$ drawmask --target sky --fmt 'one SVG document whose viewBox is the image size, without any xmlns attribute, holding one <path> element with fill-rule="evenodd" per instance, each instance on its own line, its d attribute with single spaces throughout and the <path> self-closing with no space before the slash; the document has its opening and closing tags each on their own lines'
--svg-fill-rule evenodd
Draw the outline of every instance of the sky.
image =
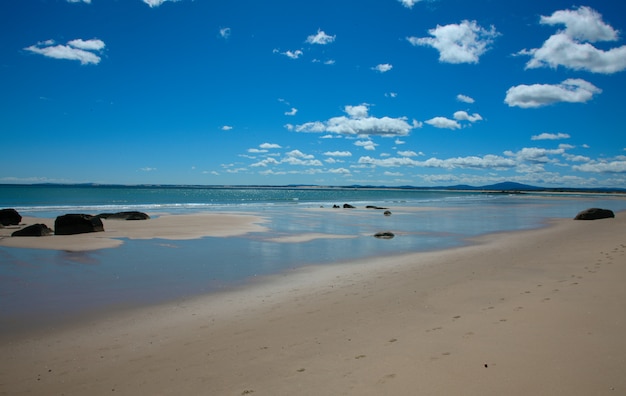
<svg viewBox="0 0 626 396">
<path fill-rule="evenodd" d="M 626 32 L 626 2 L 603 0 L 584 1 L 418 0 L 7 0 L 0 3 L 0 183 L 196 184 L 201 185 L 286 185 L 290 184 L 418 186 L 481 185 L 510 181 L 546 187 L 626 187 Z"/>
</svg>

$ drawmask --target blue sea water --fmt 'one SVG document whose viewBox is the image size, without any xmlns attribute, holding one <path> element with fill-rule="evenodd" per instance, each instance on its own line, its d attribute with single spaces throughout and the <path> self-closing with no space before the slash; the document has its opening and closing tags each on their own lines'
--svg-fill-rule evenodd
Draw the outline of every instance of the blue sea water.
<svg viewBox="0 0 626 396">
<path fill-rule="evenodd" d="M 284 188 L 117 187 L 109 186 L 40 186 L 0 185 L 0 208 L 16 208 L 22 215 L 52 218 L 65 213 L 97 213 L 128 210 L 140 210 L 151 214 L 235 211 L 257 214 L 263 217 L 268 231 L 243 236 L 182 241 L 160 240 L 125 240 L 121 247 L 87 252 L 70 252 L 0 247 L 0 323 L 25 323 L 34 318 L 64 318 L 122 305 L 129 306 L 159 303 L 240 286 L 260 276 L 276 274 L 307 265 L 325 265 L 343 261 L 354 261 L 356 266 L 360 258 L 448 248 L 465 244 L 470 237 L 496 232 L 541 227 L 548 218 L 571 218 L 581 210 L 591 207 L 601 207 L 617 211 L 626 210 L 626 199 L 605 195 L 494 194 L 474 192 L 386 189 Z M 351 236 L 348 238 L 327 238 L 297 243 L 276 242 L 271 238 L 304 233 L 316 233 Z M 334 205 L 349 203 L 361 209 L 368 205 L 387 207 L 393 214 L 387 218 L 378 210 L 330 209 Z M 389 230 L 397 234 L 392 240 L 379 240 L 371 236 L 376 232 Z"/>
</svg>

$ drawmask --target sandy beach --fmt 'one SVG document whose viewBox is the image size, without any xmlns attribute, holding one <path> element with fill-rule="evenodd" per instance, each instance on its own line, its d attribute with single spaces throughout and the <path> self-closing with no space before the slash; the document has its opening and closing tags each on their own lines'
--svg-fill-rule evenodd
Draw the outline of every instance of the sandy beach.
<svg viewBox="0 0 626 396">
<path fill-rule="evenodd" d="M 25 237 L 11 237 L 12 233 L 25 225 L 30 225 L 39 223 L 45 224 L 53 230 L 55 219 L 30 217 L 23 217 L 20 226 L 9 226 L 5 228 L 0 228 L 0 246 L 24 248 L 51 249 L 69 251 L 85 251 L 118 247 L 123 243 L 123 238 L 134 239 L 151 239 L 156 238 L 174 240 L 196 239 L 209 236 L 218 237 L 224 237 L 241 235 L 251 232 L 260 232 L 265 230 L 262 224 L 263 218 L 259 216 L 244 214 L 224 212 L 220 213 L 211 213 L 187 215 L 161 215 L 146 221 L 102 220 L 105 232 L 69 235 L 53 235 L 41 238 Z"/>
<path fill-rule="evenodd" d="M 0 342 L 0 395 L 101 395 L 105 394 L 196 395 L 617 395 L 626 393 L 626 287 L 626 213 L 620 211 L 615 219 L 588 221 L 559 220 L 542 229 L 484 236 L 468 247 L 372 259 L 317 268 L 305 268 L 263 280 L 245 288 L 166 305 L 108 315 L 63 328 L 47 329 L 36 334 L 6 335 Z M 241 219 L 237 227 L 260 227 L 256 218 Z"/>
</svg>

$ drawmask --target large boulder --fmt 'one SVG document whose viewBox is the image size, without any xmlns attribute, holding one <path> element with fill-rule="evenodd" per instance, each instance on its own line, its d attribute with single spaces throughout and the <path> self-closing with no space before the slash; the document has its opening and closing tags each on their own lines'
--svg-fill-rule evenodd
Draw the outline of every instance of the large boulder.
<svg viewBox="0 0 626 396">
<path fill-rule="evenodd" d="M 580 212 L 575 216 L 574 220 L 592 220 L 608 218 L 614 218 L 615 216 L 613 211 L 606 209 L 594 208 L 590 208 Z"/>
<path fill-rule="evenodd" d="M 14 209 L 0 209 L 0 224 L 4 226 L 13 225 L 19 225 L 22 219 L 22 216 Z"/>
<path fill-rule="evenodd" d="M 55 235 L 70 235 L 83 233 L 98 232 L 104 231 L 103 223 L 99 217 L 93 216 L 86 214 L 65 214 L 67 215 L 58 216 L 55 221 Z"/>
<path fill-rule="evenodd" d="M 52 234 L 54 231 L 44 224 L 38 223 L 26 227 L 20 230 L 16 231 L 12 233 L 12 237 L 34 237 L 47 236 Z"/>
<path fill-rule="evenodd" d="M 350 204 L 345 203 L 343 206 L 343 208 L 348 209 L 352 209 L 356 207 Z"/>
<path fill-rule="evenodd" d="M 146 220 L 151 218 L 146 213 L 135 211 L 123 211 L 125 212 L 109 213 L 102 213 L 97 215 L 97 217 L 105 219 L 120 220 Z"/>
</svg>

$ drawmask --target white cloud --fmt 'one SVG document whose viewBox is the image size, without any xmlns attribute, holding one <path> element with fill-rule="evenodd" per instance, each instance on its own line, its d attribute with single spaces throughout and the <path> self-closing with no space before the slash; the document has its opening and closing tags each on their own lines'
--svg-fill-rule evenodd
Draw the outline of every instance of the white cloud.
<svg viewBox="0 0 626 396">
<path fill-rule="evenodd" d="M 591 161 L 585 164 L 580 165 L 576 165 L 572 167 L 575 170 L 584 172 L 597 173 L 626 173 L 626 159 L 617 159 L 612 161 Z"/>
<path fill-rule="evenodd" d="M 333 152 L 325 152 L 324 154 L 325 156 L 338 157 L 348 157 L 352 156 L 352 153 L 349 151 L 335 151 Z"/>
<path fill-rule="evenodd" d="M 592 99 L 594 95 L 603 92 L 592 84 L 582 79 L 568 79 L 557 85 L 542 84 L 524 85 L 520 85 L 509 88 L 506 93 L 505 102 L 511 107 L 516 106 L 524 108 L 533 108 L 540 107 L 560 102 L 577 103 L 584 103 Z"/>
<path fill-rule="evenodd" d="M 475 21 L 464 20 L 459 24 L 452 24 L 443 26 L 437 25 L 437 27 L 429 30 L 430 37 L 419 38 L 415 37 L 407 37 L 407 39 L 413 46 L 430 46 L 438 50 L 440 54 L 439 61 L 441 62 L 457 64 L 462 63 L 478 63 L 480 56 L 484 54 L 489 48 L 493 41 L 499 34 L 492 25 L 489 30 L 479 26 Z"/>
<path fill-rule="evenodd" d="M 271 157 L 267 158 L 266 158 L 256 163 L 249 165 L 252 167 L 266 167 L 269 165 L 278 165 L 281 163 L 275 159 Z"/>
<path fill-rule="evenodd" d="M 396 139 L 394 143 L 397 145 L 401 145 L 406 144 L 406 142 L 399 139 Z"/>
<path fill-rule="evenodd" d="M 566 139 L 570 138 L 570 134 L 560 133 L 555 134 L 551 133 L 542 133 L 538 135 L 533 135 L 530 140 L 555 140 Z"/>
<path fill-rule="evenodd" d="M 80 39 L 76 39 L 68 42 L 67 44 L 72 47 L 88 51 L 100 51 L 105 48 L 105 44 L 102 40 L 96 39 L 84 40 Z"/>
<path fill-rule="evenodd" d="M 398 0 L 403 6 L 410 9 L 417 3 L 422 0 Z"/>
<path fill-rule="evenodd" d="M 456 120 L 463 121 L 468 121 L 472 123 L 483 120 L 483 118 L 477 113 L 470 115 L 467 112 L 463 111 L 456 111 L 453 116 Z"/>
<path fill-rule="evenodd" d="M 79 39 L 68 41 L 67 45 L 55 45 L 54 40 L 49 40 L 24 48 L 25 50 L 55 59 L 78 60 L 82 65 L 91 64 L 98 64 L 102 58 L 95 53 L 105 49 L 105 44 L 102 40 L 96 39 L 85 40 Z"/>
<path fill-rule="evenodd" d="M 601 14 L 587 6 L 583 6 L 572 10 L 562 10 L 554 12 L 551 16 L 541 16 L 540 23 L 546 25 L 565 25 L 565 29 L 564 33 L 573 38 L 590 42 L 605 41 L 615 41 L 618 37 L 618 32 L 609 25 L 603 22 Z"/>
<path fill-rule="evenodd" d="M 91 0 L 67 0 L 68 3 L 80 3 L 82 2 L 87 4 L 91 4 Z"/>
<path fill-rule="evenodd" d="M 295 108 L 291 108 L 291 110 L 287 112 L 283 113 L 286 115 L 291 116 L 295 116 L 298 110 Z"/>
<path fill-rule="evenodd" d="M 230 37 L 231 33 L 231 28 L 227 27 L 225 28 L 221 28 L 219 31 L 220 36 L 225 39 L 227 39 Z"/>
<path fill-rule="evenodd" d="M 274 49 L 273 52 L 274 53 L 278 53 L 282 55 L 286 56 L 292 59 L 297 59 L 303 55 L 303 51 L 301 50 L 297 50 L 293 51 L 289 50 L 284 52 L 280 52 L 278 49 Z"/>
<path fill-rule="evenodd" d="M 259 146 L 259 147 L 263 149 L 278 149 L 282 148 L 279 144 L 269 143 L 264 143 Z"/>
<path fill-rule="evenodd" d="M 335 174 L 344 174 L 346 175 L 351 173 L 350 170 L 349 170 L 345 168 L 334 168 L 332 169 L 328 169 L 328 173 Z"/>
<path fill-rule="evenodd" d="M 284 163 L 292 165 L 309 166 L 323 166 L 322 162 L 314 158 L 314 156 L 312 155 L 302 153 L 300 150 L 293 150 L 285 154 L 287 155 L 279 163 Z"/>
<path fill-rule="evenodd" d="M 401 157 L 380 159 L 372 158 L 368 156 L 359 158 L 359 164 L 374 165 L 384 167 L 398 167 L 407 166 L 450 169 L 460 168 L 481 169 L 506 169 L 516 167 L 516 162 L 512 159 L 494 155 L 486 155 L 482 157 L 474 156 L 452 158 L 443 160 L 441 159 L 433 158 L 423 161 L 419 161 L 406 157 Z"/>
<path fill-rule="evenodd" d="M 412 124 L 408 123 L 405 117 L 396 118 L 384 117 L 380 118 L 369 116 L 369 104 L 363 104 L 355 106 L 345 106 L 344 110 L 348 116 L 344 116 L 334 117 L 326 121 L 316 121 L 310 122 L 300 125 L 287 127 L 298 132 L 304 132 L 333 133 L 341 135 L 360 135 L 367 136 L 371 135 L 394 136 L 407 136 L 412 129 L 421 127 L 420 123 L 414 120 Z"/>
<path fill-rule="evenodd" d="M 220 128 L 224 131 L 229 131 L 233 129 L 233 127 L 228 125 L 225 125 Z"/>
<path fill-rule="evenodd" d="M 149 167 L 144 167 L 139 169 L 141 170 L 139 171 L 148 172 L 152 172 L 157 170 L 157 168 Z"/>
<path fill-rule="evenodd" d="M 379 71 L 377 72 L 384 73 L 390 71 L 393 67 L 391 64 L 378 64 L 377 66 L 373 67 L 372 66 L 372 70 Z"/>
<path fill-rule="evenodd" d="M 542 16 L 539 23 L 546 25 L 565 25 L 565 29 L 558 32 L 549 37 L 540 48 L 519 51 L 517 55 L 528 55 L 532 58 L 526 63 L 526 68 L 550 67 L 555 68 L 561 66 L 575 70 L 584 70 L 596 73 L 610 74 L 621 71 L 626 69 L 626 46 L 616 47 L 606 51 L 595 47 L 591 43 L 602 41 L 614 41 L 618 39 L 618 32 L 610 26 L 603 22 L 601 14 L 592 9 L 584 6 L 576 9 L 557 11 L 548 17 Z"/>
<path fill-rule="evenodd" d="M 365 140 L 367 141 L 357 141 L 353 144 L 360 147 L 362 147 L 366 150 L 370 151 L 374 151 L 376 146 L 378 146 L 379 145 L 370 140 Z"/>
<path fill-rule="evenodd" d="M 267 153 L 268 151 L 269 150 L 255 148 L 251 148 L 247 150 L 247 152 L 256 154 L 263 153 Z"/>
<path fill-rule="evenodd" d="M 398 151 L 397 154 L 403 157 L 415 157 L 419 154 L 413 151 Z M 420 154 L 424 155 L 421 153 L 420 153 Z"/>
<path fill-rule="evenodd" d="M 164 2 L 169 1 L 176 2 L 181 0 L 142 0 L 144 3 L 148 5 L 152 8 L 157 7 L 163 4 Z"/>
<path fill-rule="evenodd" d="M 426 123 L 437 128 L 446 129 L 459 129 L 462 127 L 461 126 L 457 121 L 449 119 L 445 117 L 435 117 L 424 122 Z"/>
<path fill-rule="evenodd" d="M 307 43 L 311 44 L 315 44 L 324 45 L 334 42 L 336 37 L 335 35 L 331 36 L 327 34 L 323 31 L 319 29 L 318 29 L 317 33 L 313 35 L 309 35 L 306 40 Z"/>
<path fill-rule="evenodd" d="M 385 93 L 385 96 L 388 97 L 392 98 L 396 98 L 398 94 L 395 92 L 388 92 L 390 93 Z"/>
<path fill-rule="evenodd" d="M 474 99 L 468 96 L 462 94 L 458 94 L 457 96 L 457 100 L 465 103 L 472 104 L 476 101 Z"/>
<path fill-rule="evenodd" d="M 532 147 L 533 148 L 524 148 L 516 152 L 509 151 L 505 151 L 504 155 L 511 157 L 515 157 L 518 162 L 544 163 L 555 162 L 558 161 L 549 157 L 551 155 L 561 155 L 566 151 L 562 148 L 558 149 L 548 149 Z"/>
<path fill-rule="evenodd" d="M 299 150 L 295 149 L 297 150 L 293 150 L 285 154 L 289 157 L 301 158 L 306 159 L 312 159 L 315 157 L 312 155 L 308 155 L 303 153 Z"/>
</svg>

